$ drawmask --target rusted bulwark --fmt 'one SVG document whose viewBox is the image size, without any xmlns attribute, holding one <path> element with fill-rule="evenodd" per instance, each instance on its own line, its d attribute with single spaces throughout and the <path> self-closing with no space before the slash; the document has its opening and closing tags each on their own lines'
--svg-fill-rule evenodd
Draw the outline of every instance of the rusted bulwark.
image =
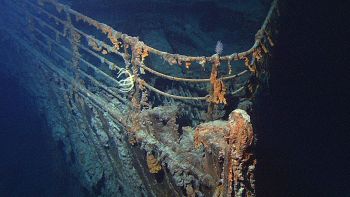
<svg viewBox="0 0 350 197">
<path fill-rule="evenodd" d="M 238 109 L 231 113 L 228 121 L 215 121 L 202 124 L 196 128 L 194 137 L 195 139 L 194 143 L 197 148 L 204 147 L 205 152 L 205 156 L 203 159 L 203 165 L 208 173 L 217 178 L 217 187 L 221 189 L 220 196 L 255 196 L 255 181 L 254 174 L 256 162 L 254 155 L 254 146 L 255 136 L 250 118 L 250 117 L 245 111 Z"/>
</svg>

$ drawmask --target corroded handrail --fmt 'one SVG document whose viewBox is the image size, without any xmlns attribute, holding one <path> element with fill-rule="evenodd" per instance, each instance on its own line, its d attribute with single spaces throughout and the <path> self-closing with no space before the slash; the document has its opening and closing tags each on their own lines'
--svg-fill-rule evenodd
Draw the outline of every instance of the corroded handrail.
<svg viewBox="0 0 350 197">
<path fill-rule="evenodd" d="M 110 31 L 114 34 L 118 36 L 122 39 L 131 42 L 138 40 L 138 38 L 124 34 L 115 30 L 111 27 L 105 24 L 101 23 L 70 8 L 54 0 L 38 0 L 42 3 L 44 2 L 48 2 L 55 6 L 57 10 L 64 10 L 69 13 L 73 15 L 78 19 L 88 23 L 94 26 L 98 29 L 102 31 Z M 237 53 L 233 53 L 230 55 L 220 57 L 220 60 L 234 60 L 241 59 L 246 56 L 251 54 L 258 48 L 261 43 L 262 39 L 266 36 L 270 36 L 266 29 L 272 17 L 273 12 L 277 11 L 277 6 L 278 0 L 273 0 L 272 4 L 266 17 L 261 27 L 258 31 L 255 39 L 255 43 L 253 45 L 249 50 Z M 209 62 L 212 61 L 212 57 L 194 56 L 189 56 L 177 54 L 174 54 L 159 50 L 145 44 L 141 42 L 143 47 L 144 47 L 150 52 L 158 55 L 163 57 L 167 56 L 176 57 L 183 61 L 190 61 L 192 62 L 197 61 L 201 61 L 204 59 Z"/>
<path fill-rule="evenodd" d="M 55 0 L 38 0 L 38 5 L 29 1 L 24 1 L 35 9 L 53 19 L 58 23 L 62 24 L 65 28 L 63 33 L 58 30 L 54 27 L 37 17 L 29 13 L 28 15 L 38 21 L 39 25 L 44 25 L 53 31 L 59 36 L 66 37 L 66 29 L 70 28 L 75 32 L 83 36 L 89 42 L 89 46 L 93 48 L 95 52 L 79 44 L 77 46 L 87 52 L 104 62 L 111 68 L 122 72 L 123 68 L 119 66 L 98 54 L 99 51 L 104 55 L 108 53 L 116 54 L 120 56 L 124 59 L 126 72 L 130 75 L 130 81 L 127 83 L 138 83 L 140 87 L 144 85 L 149 89 L 161 95 L 177 99 L 202 100 L 206 100 L 217 104 L 226 102 L 222 95 L 227 94 L 223 81 L 229 80 L 239 77 L 244 74 L 251 72 L 256 73 L 256 68 L 255 61 L 261 59 L 263 52 L 267 54 L 268 50 L 265 43 L 269 43 L 272 48 L 273 44 L 270 35 L 267 30 L 267 28 L 275 11 L 278 12 L 277 7 L 277 0 L 273 1 L 269 11 L 265 20 L 255 37 L 255 43 L 250 49 L 246 51 L 225 56 L 214 55 L 209 57 L 201 56 L 189 56 L 164 52 L 147 45 L 136 37 L 133 37 L 118 31 L 107 25 L 99 22 L 72 9 L 65 5 L 60 3 Z M 152 86 L 141 79 L 139 69 L 145 70 L 152 74 L 169 80 L 193 83 L 207 82 L 211 83 L 212 89 L 208 95 L 203 97 L 188 97 L 173 95 L 162 91 Z M 160 56 L 170 64 L 181 64 L 185 63 L 187 68 L 191 67 L 191 63 L 196 62 L 203 66 L 208 63 L 217 65 L 212 67 L 212 76 L 208 79 L 197 79 L 177 77 L 168 75 L 155 70 L 145 65 L 143 61 L 150 53 Z M 236 61 L 243 60 L 248 69 L 234 75 L 223 76 L 219 76 L 217 71 L 220 61 L 227 61 L 230 66 L 230 61 Z M 82 21 L 94 27 L 98 30 L 107 35 L 113 46 L 97 39 L 72 25 L 70 16 L 74 16 L 76 21 Z M 61 19 L 48 11 L 43 7 L 45 3 L 49 3 L 54 6 L 59 13 L 64 12 L 67 17 L 67 21 Z M 128 92 L 134 87 L 139 88 L 132 85 L 126 88 L 121 87 L 122 91 Z M 126 49 L 130 47 L 132 51 L 131 60 Z M 121 46 L 124 47 L 124 52 L 119 51 Z M 132 70 L 128 71 L 130 65 L 134 66 Z M 87 61 L 79 57 L 85 64 Z M 251 61 L 249 57 L 251 54 Z M 94 70 L 99 69 L 95 67 Z"/>
</svg>

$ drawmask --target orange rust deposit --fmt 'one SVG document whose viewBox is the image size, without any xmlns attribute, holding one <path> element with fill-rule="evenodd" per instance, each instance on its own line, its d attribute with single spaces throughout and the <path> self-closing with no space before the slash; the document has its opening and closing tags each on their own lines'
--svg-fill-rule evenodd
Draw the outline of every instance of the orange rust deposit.
<svg viewBox="0 0 350 197">
<path fill-rule="evenodd" d="M 144 62 L 145 58 L 149 56 L 149 54 L 148 50 L 144 48 L 141 55 L 141 62 Z"/>
<path fill-rule="evenodd" d="M 249 59 L 250 58 L 246 57 L 241 58 L 243 59 L 245 65 L 252 73 L 256 73 L 256 66 L 254 62 L 251 64 Z"/>
<path fill-rule="evenodd" d="M 191 65 L 191 62 L 187 61 L 185 64 L 186 68 L 189 69 Z"/>
<path fill-rule="evenodd" d="M 261 48 L 257 48 L 253 53 L 254 54 L 252 54 L 254 58 L 258 61 L 260 61 L 261 60 L 263 56 L 262 55 Z"/>
<path fill-rule="evenodd" d="M 220 79 L 218 79 L 218 67 L 220 64 L 218 60 L 217 60 L 213 63 L 213 67 L 210 78 L 210 82 L 212 85 L 213 93 L 210 101 L 216 104 L 221 104 L 219 103 L 227 104 L 226 97 L 225 99 L 226 92 L 226 88 L 224 82 Z"/>
<path fill-rule="evenodd" d="M 224 154 L 225 161 L 224 162 L 224 168 L 222 169 L 223 189 L 219 186 L 215 192 L 218 195 L 224 192 L 228 197 L 234 194 L 238 194 L 241 189 L 245 189 L 246 195 L 249 196 L 254 196 L 255 192 L 255 184 L 254 171 L 256 163 L 252 150 L 253 144 L 255 137 L 249 115 L 245 111 L 237 109 L 230 114 L 228 121 L 214 121 L 201 124 L 195 129 L 194 142 L 194 147 L 199 148 L 202 144 L 206 152 L 217 155 Z"/>
<path fill-rule="evenodd" d="M 157 160 L 153 154 L 149 153 L 147 153 L 147 162 L 148 168 L 150 173 L 155 174 L 157 173 L 162 169 L 160 164 Z"/>
</svg>

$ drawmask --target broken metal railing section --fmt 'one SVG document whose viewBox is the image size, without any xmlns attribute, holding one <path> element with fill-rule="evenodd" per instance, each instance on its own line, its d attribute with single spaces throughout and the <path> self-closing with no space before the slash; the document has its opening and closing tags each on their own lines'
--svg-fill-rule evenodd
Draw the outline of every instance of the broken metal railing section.
<svg viewBox="0 0 350 197">
<path fill-rule="evenodd" d="M 98 58 L 109 66 L 110 69 L 119 71 L 118 77 L 125 75 L 125 79 L 114 80 L 121 92 L 128 92 L 134 89 L 134 101 L 137 106 L 138 88 L 145 87 L 161 95 L 177 99 L 201 100 L 208 101 L 211 105 L 215 104 L 226 103 L 225 94 L 227 94 L 224 81 L 236 78 L 249 72 L 257 75 L 259 71 L 258 64 L 269 52 L 269 48 L 274 45 L 271 38 L 271 33 L 268 26 L 274 13 L 278 14 L 277 1 L 273 1 L 272 5 L 262 26 L 256 35 L 254 45 L 247 51 L 224 56 L 220 56 L 216 54 L 210 57 L 198 57 L 167 53 L 153 48 L 138 40 L 138 38 L 127 35 L 117 31 L 105 24 L 99 22 L 72 9 L 65 5 L 61 4 L 54 0 L 39 0 L 38 4 L 28 1 L 24 1 L 30 6 L 37 10 L 39 13 L 43 13 L 56 22 L 64 26 L 64 31 L 63 33 L 41 19 L 29 13 L 30 18 L 35 19 L 41 25 L 45 26 L 55 32 L 56 36 L 67 37 L 67 28 L 82 36 L 87 40 L 88 44 L 93 50 L 88 49 L 80 44 L 80 48 Z M 192 79 L 176 77 L 160 73 L 145 65 L 144 60 L 148 57 L 150 53 L 154 54 L 162 58 L 171 65 L 175 64 L 184 65 L 189 69 L 192 63 L 196 62 L 203 66 L 208 63 L 212 63 L 212 73 L 210 79 Z M 194 83 L 211 83 L 211 89 L 208 95 L 201 97 L 188 97 L 173 95 L 162 91 L 150 85 L 143 79 L 141 74 L 146 71 L 159 77 L 174 81 Z M 223 76 L 218 76 L 218 69 L 221 63 L 225 61 L 230 67 L 231 61 L 243 60 L 247 69 L 235 75 Z M 73 26 L 71 20 L 72 15 L 77 22 L 81 21 L 94 27 L 106 35 L 112 44 L 112 46 Z M 118 66 L 101 55 L 116 54 L 123 58 L 125 66 Z M 64 13 L 67 17 L 66 21 L 51 13 L 44 8 L 45 3 L 49 3 L 55 7 L 58 13 Z M 129 47 L 132 51 L 131 56 L 128 52 Z M 242 90 L 245 88 L 242 87 L 237 90 Z M 233 94 L 239 92 L 236 90 Z M 100 70 L 96 68 L 93 70 Z"/>
</svg>

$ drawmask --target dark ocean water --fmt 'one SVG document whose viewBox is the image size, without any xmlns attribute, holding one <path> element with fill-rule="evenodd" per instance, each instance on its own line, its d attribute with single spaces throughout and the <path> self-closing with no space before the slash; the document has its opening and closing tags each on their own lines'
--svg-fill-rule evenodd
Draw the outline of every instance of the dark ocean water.
<svg viewBox="0 0 350 197">
<path fill-rule="evenodd" d="M 292 2 L 285 4 L 281 18 L 281 26 L 277 44 L 273 56 L 270 90 L 266 96 L 262 97 L 258 109 L 258 118 L 259 140 L 257 149 L 258 165 L 257 178 L 258 196 L 350 196 L 349 145 L 349 113 L 346 107 L 347 100 L 345 96 L 349 90 L 347 79 L 338 65 L 347 64 L 342 57 L 345 51 L 342 47 L 343 21 L 348 19 L 341 13 L 345 6 L 332 4 L 338 11 L 333 18 L 328 11 L 330 4 L 318 2 L 314 4 L 310 2 Z M 69 172 L 64 162 L 63 155 L 53 144 L 43 115 L 38 112 L 35 105 L 35 98 L 31 98 L 18 83 L 17 79 L 0 72 L 0 196 L 82 196 L 77 182 Z M 4 53 L 5 47 L 1 46 L 0 52 Z"/>
<path fill-rule="evenodd" d="M 348 90 L 349 78 L 345 72 L 343 66 L 348 65 L 344 40 L 346 33 L 344 24 L 345 16 L 345 7 L 344 1 L 331 2 L 321 1 L 284 1 L 284 7 L 280 11 L 284 13 L 280 19 L 280 34 L 278 38 L 278 45 L 274 50 L 271 74 L 270 94 L 261 102 L 259 113 L 260 118 L 259 126 L 260 130 L 258 149 L 260 160 L 259 168 L 257 177 L 260 196 L 350 196 L 350 153 L 349 144 L 350 140 L 349 127 L 350 120 L 347 95 L 344 91 Z"/>
<path fill-rule="evenodd" d="M 45 117 L 38 112 L 35 105 L 35 98 L 31 98 L 19 84 L 17 79 L 6 75 L 6 73 L 1 73 L 0 78 L 0 143 L 0 196 L 79 196 L 79 189 L 75 191 L 79 185 L 70 174 L 64 162 L 63 155 L 55 146 L 49 133 L 49 129 L 46 126 Z"/>
</svg>

